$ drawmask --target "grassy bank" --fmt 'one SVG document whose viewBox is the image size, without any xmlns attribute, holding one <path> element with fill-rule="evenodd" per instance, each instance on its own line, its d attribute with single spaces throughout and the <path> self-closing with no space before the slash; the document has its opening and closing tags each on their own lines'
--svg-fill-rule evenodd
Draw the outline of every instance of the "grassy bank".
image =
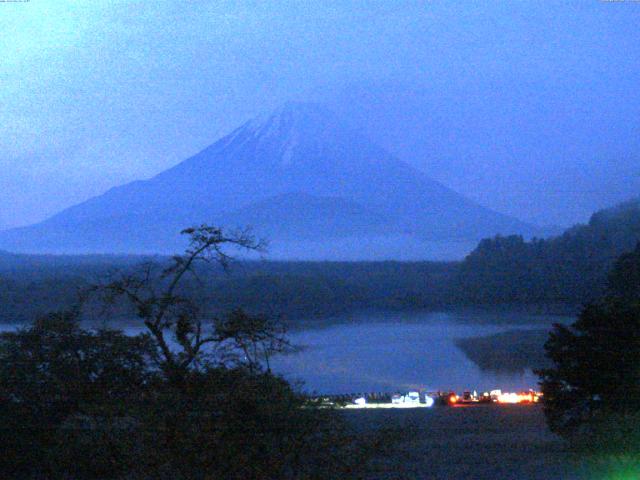
<svg viewBox="0 0 640 480">
<path fill-rule="evenodd" d="M 376 453 L 368 478 L 377 479 L 439 479 L 472 478 L 476 480 L 514 479 L 533 480 L 580 480 L 589 478 L 580 473 L 582 467 L 562 441 L 548 431 L 540 406 L 490 406 L 484 406 L 401 410 L 364 410 L 343 412 L 363 437 L 381 432 L 384 439 Z"/>
</svg>

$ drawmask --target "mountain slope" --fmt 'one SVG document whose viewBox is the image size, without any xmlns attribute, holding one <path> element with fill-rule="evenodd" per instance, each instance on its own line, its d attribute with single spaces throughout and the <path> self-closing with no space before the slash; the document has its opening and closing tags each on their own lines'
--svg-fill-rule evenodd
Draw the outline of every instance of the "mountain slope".
<svg viewBox="0 0 640 480">
<path fill-rule="evenodd" d="M 589 224 L 575 226 L 559 236 L 545 240 L 526 242 L 521 236 L 499 237 L 483 240 L 461 265 L 458 280 L 461 300 L 473 303 L 486 303 L 494 305 L 501 303 L 521 304 L 526 303 L 558 303 L 577 304 L 594 300 L 603 295 L 608 273 L 615 260 L 624 253 L 633 251 L 640 240 L 640 198 L 592 214 Z"/>
<path fill-rule="evenodd" d="M 336 238 L 347 236 L 376 234 L 381 235 L 393 233 L 393 219 L 369 209 L 354 201 L 338 197 L 322 197 L 301 193 L 288 193 L 267 198 L 222 215 L 214 220 L 217 224 L 238 227 L 250 224 L 254 230 L 269 237 L 273 236 L 295 240 L 299 239 Z"/>
<path fill-rule="evenodd" d="M 254 224 L 257 235 L 268 235 L 273 244 L 291 238 L 299 240 L 311 235 L 317 240 L 344 237 L 399 235 L 411 238 L 413 243 L 423 240 L 473 242 L 487 235 L 514 233 L 532 233 L 531 226 L 479 206 L 396 159 L 356 131 L 314 104 L 288 104 L 270 116 L 250 121 L 194 156 L 146 181 L 138 181 L 112 189 L 102 195 L 65 210 L 37 225 L 0 233 L 0 248 L 29 252 L 171 252 L 183 246 L 176 232 L 189 225 L 207 222 L 227 225 Z M 429 258 L 429 252 L 426 247 L 421 258 Z"/>
</svg>

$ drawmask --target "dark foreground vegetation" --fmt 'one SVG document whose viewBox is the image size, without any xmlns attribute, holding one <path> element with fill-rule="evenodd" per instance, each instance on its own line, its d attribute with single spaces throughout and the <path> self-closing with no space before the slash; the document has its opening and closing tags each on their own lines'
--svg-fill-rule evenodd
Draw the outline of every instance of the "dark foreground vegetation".
<svg viewBox="0 0 640 480">
<path fill-rule="evenodd" d="M 640 454 L 640 349 L 640 242 L 635 251 L 622 255 L 612 270 L 606 295 L 598 301 L 586 306 L 575 323 L 570 326 L 556 325 L 545 347 L 553 366 L 540 371 L 542 389 L 545 395 L 545 413 L 551 430 L 590 450 L 597 449 Z"/>
<path fill-rule="evenodd" d="M 267 372 L 242 364 L 233 366 L 208 363 L 186 369 L 180 380 L 170 379 L 152 359 L 157 356 L 155 346 L 148 336 L 128 337 L 113 331 L 88 332 L 79 328 L 76 321 L 67 315 L 54 315 L 42 319 L 25 331 L 2 335 L 0 359 L 0 477 L 5 478 L 28 479 L 209 479 L 338 478 L 342 475 L 357 475 L 356 465 L 364 459 L 364 444 L 356 441 L 333 412 L 304 407 L 306 401 L 281 379 Z"/>
<path fill-rule="evenodd" d="M 131 337 L 110 329 L 86 330 L 79 326 L 80 308 L 41 317 L 27 328 L 0 335 L 0 478 L 37 479 L 194 479 L 357 478 L 365 464 L 367 445 L 349 433 L 345 423 L 331 410 L 316 408 L 268 368 L 270 356 L 291 348 L 279 323 L 263 316 L 251 316 L 239 310 L 216 320 L 202 316 L 197 298 L 182 295 L 181 281 L 194 273 L 195 264 L 213 261 L 226 266 L 228 258 L 223 248 L 230 244 L 249 249 L 260 248 L 249 236 L 227 236 L 217 228 L 203 227 L 184 231 L 192 237 L 189 249 L 162 268 L 152 262 L 96 285 L 86 294 L 106 305 L 129 304 L 146 333 Z"/>
<path fill-rule="evenodd" d="M 280 318 L 237 308 L 237 302 L 248 300 L 251 309 L 261 305 L 315 304 L 325 297 L 311 295 L 296 302 L 295 289 L 269 279 L 269 289 L 250 289 L 255 273 L 230 280 L 224 274 L 229 264 L 227 245 L 254 251 L 262 246 L 246 233 L 229 236 L 219 229 L 205 226 L 185 230 L 192 240 L 184 255 L 135 264 L 120 258 L 121 269 L 110 271 L 111 262 L 87 263 L 74 259 L 81 272 L 91 271 L 100 281 L 91 283 L 81 274 L 67 293 L 70 307 L 41 316 L 25 328 L 0 335 L 0 474 L 1 478 L 140 479 L 410 478 L 414 477 L 453 478 L 469 474 L 475 478 L 591 478 L 595 471 L 638 474 L 640 417 L 640 246 L 616 260 L 603 297 L 590 303 L 573 326 L 557 325 L 545 346 L 550 364 L 541 371 L 545 417 L 551 430 L 565 439 L 565 443 L 545 430 L 538 407 L 460 408 L 406 412 L 342 412 L 318 407 L 269 370 L 270 357 L 292 350 Z M 413 294 L 385 282 L 396 279 L 401 286 L 418 280 L 412 267 L 427 266 L 443 278 L 456 279 L 469 259 L 460 267 L 432 264 L 332 265 L 343 277 L 342 294 L 363 300 L 344 278 L 355 282 L 384 273 L 369 289 L 378 300 L 412 303 Z M 124 316 L 144 327 L 145 333 L 134 337 L 106 328 L 85 330 L 79 319 L 98 319 L 100 314 Z M 216 292 L 212 278 L 224 282 L 239 281 L 231 291 L 222 287 Z M 276 268 L 328 268 L 327 264 L 270 266 Z M 46 279 L 50 288 L 60 284 L 55 274 Z M 332 299 L 336 288 L 326 288 L 323 294 Z M 35 281 L 27 290 L 36 291 L 43 286 Z M 223 303 L 223 310 L 211 309 L 213 303 Z M 521 354 L 531 358 L 525 342 Z M 450 291 L 440 298 L 455 298 Z M 508 334 L 491 341 L 506 341 Z"/>
<path fill-rule="evenodd" d="M 616 258 L 635 247 L 640 238 L 640 201 L 635 200 L 594 214 L 588 225 L 576 226 L 555 239 L 527 241 L 518 236 L 486 239 L 461 263 L 407 262 L 239 262 L 227 273 L 218 265 L 199 265 L 198 277 L 185 280 L 183 288 L 199 292 L 205 307 L 212 314 L 226 313 L 241 305 L 248 313 L 279 316 L 294 321 L 300 318 L 318 318 L 367 309 L 392 310 L 440 309 L 465 306 L 495 308 L 514 306 L 560 310 L 575 314 L 579 307 L 600 297 L 605 291 L 607 275 Z M 150 258 L 107 256 L 64 257 L 0 254 L 0 322 L 29 322 L 34 316 L 75 304 L 79 290 L 117 271 L 127 271 Z M 111 312 L 123 318 L 130 318 L 131 311 Z M 169 258 L 157 258 L 158 263 L 171 263 Z"/>
</svg>

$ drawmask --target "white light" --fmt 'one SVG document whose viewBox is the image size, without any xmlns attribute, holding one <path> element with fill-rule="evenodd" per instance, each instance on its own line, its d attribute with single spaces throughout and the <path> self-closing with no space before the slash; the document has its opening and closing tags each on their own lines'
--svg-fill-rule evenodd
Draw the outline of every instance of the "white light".
<svg viewBox="0 0 640 480">
<path fill-rule="evenodd" d="M 433 398 L 429 396 L 425 396 L 425 399 L 426 407 L 433 407 L 434 403 L 435 403 Z"/>
<path fill-rule="evenodd" d="M 408 403 L 419 403 L 419 393 L 417 392 L 409 392 L 405 397 L 404 401 Z"/>
</svg>

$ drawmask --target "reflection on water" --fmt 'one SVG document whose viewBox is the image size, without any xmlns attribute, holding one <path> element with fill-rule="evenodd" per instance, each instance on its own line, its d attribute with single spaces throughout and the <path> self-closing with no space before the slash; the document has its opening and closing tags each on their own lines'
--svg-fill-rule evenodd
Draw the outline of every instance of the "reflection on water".
<svg viewBox="0 0 640 480">
<path fill-rule="evenodd" d="M 321 328 L 292 331 L 290 337 L 294 344 L 306 346 L 300 353 L 275 359 L 272 363 L 273 369 L 291 380 L 302 380 L 306 391 L 322 393 L 343 393 L 404 390 L 424 388 L 430 390 L 488 390 L 496 388 L 513 391 L 537 387 L 538 378 L 530 371 L 519 373 L 482 371 L 455 346 L 453 339 L 493 334 L 513 329 L 515 325 L 505 323 L 502 317 L 496 315 L 494 324 L 488 321 L 486 313 L 476 320 L 472 314 L 423 313 L 410 315 L 379 313 L 356 318 L 346 316 L 343 322 L 333 322 Z M 518 319 L 518 328 L 540 328 L 562 319 L 555 317 L 529 316 Z"/>
<path fill-rule="evenodd" d="M 358 315 L 347 315 L 330 320 L 305 323 L 305 328 L 290 331 L 289 336 L 293 344 L 303 347 L 298 353 L 272 359 L 272 369 L 292 381 L 302 380 L 305 391 L 323 393 L 341 393 L 407 390 L 412 389 L 443 390 L 452 389 L 456 391 L 471 390 L 485 391 L 496 388 L 512 391 L 537 387 L 538 378 L 530 371 L 518 373 L 484 371 L 466 357 L 454 344 L 454 339 L 499 333 L 515 328 L 540 328 L 556 322 L 565 322 L 572 319 L 567 317 L 547 316 L 536 316 L 514 313 L 489 314 L 459 313 L 424 313 L 407 314 L 397 313 L 374 313 Z M 127 326 L 123 329 L 130 334 L 139 333 L 143 328 Z M 13 330 L 16 325 L 0 325 L 0 331 Z"/>
</svg>

